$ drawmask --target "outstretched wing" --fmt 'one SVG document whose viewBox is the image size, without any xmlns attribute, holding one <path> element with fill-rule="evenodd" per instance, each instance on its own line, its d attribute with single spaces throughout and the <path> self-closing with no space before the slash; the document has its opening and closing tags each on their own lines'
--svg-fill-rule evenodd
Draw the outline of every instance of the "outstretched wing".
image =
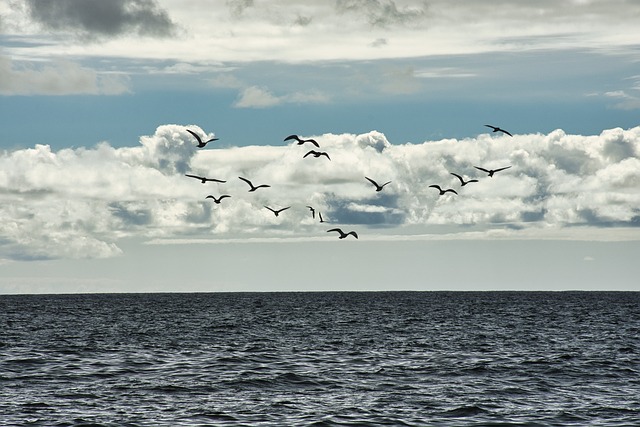
<svg viewBox="0 0 640 427">
<path fill-rule="evenodd" d="M 508 169 L 512 166 L 506 166 L 508 167 L 498 168 L 500 169 L 495 169 L 494 172 L 496 172 Z"/>
<path fill-rule="evenodd" d="M 493 129 L 494 133 L 495 132 L 499 129 L 496 127 L 491 125 L 485 124 L 485 126 L 490 128 Z"/>
<path fill-rule="evenodd" d="M 502 132 L 512 137 L 513 137 L 513 135 L 507 131 L 503 129 L 498 129 Z"/>
<path fill-rule="evenodd" d="M 332 232 L 334 231 L 340 233 L 341 235 L 345 233 L 339 228 L 333 228 L 326 231 L 328 232 Z"/>
<path fill-rule="evenodd" d="M 380 187 L 379 186 L 374 180 L 370 178 L 365 176 L 365 180 L 366 179 L 376 187 Z"/>
<path fill-rule="evenodd" d="M 298 135 L 291 135 L 287 136 L 284 140 L 285 141 L 291 140 L 295 140 L 300 141 L 300 137 L 299 139 Z"/>
<path fill-rule="evenodd" d="M 253 188 L 253 184 L 248 179 L 241 177 L 237 177 L 241 180 L 245 182 L 251 187 Z"/>
<path fill-rule="evenodd" d="M 303 157 L 304 158 L 305 158 L 309 155 L 314 155 L 314 156 L 318 153 L 314 150 L 310 150 L 310 151 L 306 153 Z"/>
<path fill-rule="evenodd" d="M 440 191 L 442 191 L 441 187 L 438 185 L 429 185 L 430 188 L 435 188 Z"/>
<path fill-rule="evenodd" d="M 458 193 L 453 189 L 448 189 L 444 191 L 444 193 L 449 192 L 451 192 L 457 195 Z"/>
<path fill-rule="evenodd" d="M 196 138 L 199 144 L 202 144 L 202 141 L 199 135 L 198 135 L 194 132 L 188 129 L 187 128 L 187 132 L 188 132 Z"/>
<path fill-rule="evenodd" d="M 449 173 L 452 175 L 456 177 L 460 180 L 461 184 L 465 185 L 463 184 L 465 183 L 463 179 L 463 178 L 459 175 L 455 173 Z"/>
<path fill-rule="evenodd" d="M 292 206 L 287 206 L 289 207 L 282 208 L 278 210 L 278 213 L 282 212 L 290 208 Z"/>
<path fill-rule="evenodd" d="M 489 173 L 492 171 L 479 167 L 475 166 L 473 167 L 479 170 L 483 171 L 487 173 Z"/>
<path fill-rule="evenodd" d="M 331 160 L 328 153 L 324 152 L 323 152 L 319 154 L 325 156 L 330 160 Z"/>
<path fill-rule="evenodd" d="M 349 231 L 351 232 L 347 233 L 347 235 L 353 235 L 357 240 L 358 238 L 358 236 L 356 232 L 354 231 Z"/>
<path fill-rule="evenodd" d="M 304 141 L 306 142 L 310 142 L 314 145 L 319 148 L 320 147 L 317 141 L 313 139 L 308 139 Z"/>
<path fill-rule="evenodd" d="M 185 176 L 194 178 L 202 180 L 203 179 L 204 179 L 206 178 L 195 175 L 189 174 L 185 174 Z"/>
</svg>

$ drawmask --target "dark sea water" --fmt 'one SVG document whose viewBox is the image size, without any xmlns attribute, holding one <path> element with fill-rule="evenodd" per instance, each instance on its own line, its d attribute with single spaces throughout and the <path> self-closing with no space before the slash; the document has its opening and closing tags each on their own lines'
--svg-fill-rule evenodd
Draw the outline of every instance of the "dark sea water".
<svg viewBox="0 0 640 427">
<path fill-rule="evenodd" d="M 332 426 L 404 425 L 409 426 L 640 426 L 640 293 L 578 292 L 540 293 L 518 292 L 351 292 L 343 293 L 275 293 L 151 294 L 0 296 L 0 425 L 70 425 L 191 426 L 195 425 Z"/>
</svg>

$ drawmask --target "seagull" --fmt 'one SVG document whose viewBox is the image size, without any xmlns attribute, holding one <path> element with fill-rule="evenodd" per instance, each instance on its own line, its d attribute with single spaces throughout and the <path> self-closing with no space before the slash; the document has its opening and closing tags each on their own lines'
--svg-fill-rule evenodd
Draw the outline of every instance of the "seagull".
<svg viewBox="0 0 640 427">
<path fill-rule="evenodd" d="M 227 198 L 232 196 L 225 194 L 223 195 L 222 195 L 218 198 L 214 197 L 216 196 L 210 195 L 206 196 L 205 199 L 207 199 L 211 198 L 216 204 L 220 204 L 222 199 Z"/>
<path fill-rule="evenodd" d="M 323 220 L 323 218 L 321 212 L 317 213 L 319 214 L 320 223 L 324 223 L 328 221 Z"/>
<path fill-rule="evenodd" d="M 303 158 L 305 158 L 309 155 L 312 155 L 317 158 L 321 156 L 325 156 L 330 160 L 331 160 L 327 152 L 320 152 L 313 150 L 311 150 L 304 155 Z"/>
<path fill-rule="evenodd" d="M 310 206 L 305 206 L 308 208 L 309 208 L 312 214 L 312 218 L 316 219 L 315 218 L 315 210 L 314 208 Z"/>
<path fill-rule="evenodd" d="M 382 191 L 383 187 L 390 183 L 392 181 L 385 182 L 384 184 L 380 185 L 377 183 L 372 179 L 365 176 L 365 180 L 366 179 L 373 184 L 376 188 L 376 190 L 377 192 Z"/>
<path fill-rule="evenodd" d="M 281 212 L 290 208 L 292 206 L 289 206 L 284 208 L 278 209 L 280 210 L 275 210 L 267 206 L 263 206 L 267 209 L 271 211 L 275 214 L 276 217 L 278 217 Z"/>
<path fill-rule="evenodd" d="M 459 175 L 455 173 L 451 173 L 451 175 L 455 176 L 460 180 L 461 184 L 461 186 L 464 186 L 468 184 L 469 183 L 476 182 L 480 182 L 476 179 L 473 179 L 466 181 Z"/>
<path fill-rule="evenodd" d="M 207 181 L 211 181 L 220 183 L 224 183 L 227 181 L 215 179 L 203 177 L 195 175 L 190 174 L 186 174 L 185 176 L 190 177 L 201 180 L 201 181 L 203 184 L 207 182 Z"/>
<path fill-rule="evenodd" d="M 487 173 L 489 177 L 493 177 L 494 173 L 500 171 L 510 168 L 512 166 L 509 166 L 493 170 L 488 170 L 480 167 L 474 166 L 477 169 L 483 171 Z"/>
<path fill-rule="evenodd" d="M 343 232 L 340 228 L 335 228 L 327 230 L 327 232 L 331 232 L 336 231 L 340 234 L 339 239 L 343 239 L 350 235 L 353 235 L 357 240 L 358 238 L 358 236 L 356 232 L 355 231 L 351 231 L 347 233 Z"/>
<path fill-rule="evenodd" d="M 237 177 L 241 180 L 245 182 L 251 187 L 249 191 L 250 192 L 252 192 L 260 188 L 265 188 L 270 187 L 270 185 L 264 184 L 260 184 L 262 185 L 254 186 L 248 179 L 241 177 Z"/>
<path fill-rule="evenodd" d="M 494 133 L 497 132 L 501 132 L 506 134 L 510 136 L 514 136 L 512 134 L 505 130 L 495 126 L 489 125 L 484 125 L 487 127 L 492 128 Z"/>
<path fill-rule="evenodd" d="M 200 148 L 201 148 L 205 147 L 207 143 L 218 140 L 220 138 L 212 138 L 208 140 L 205 142 L 203 142 L 199 135 L 192 131 L 188 129 L 186 130 L 197 139 L 198 143 L 197 147 Z"/>
<path fill-rule="evenodd" d="M 320 147 L 316 140 L 312 139 L 302 139 L 297 135 L 290 135 L 284 139 L 284 141 L 293 140 L 299 141 L 297 145 L 302 145 L 307 142 L 309 142 L 319 148 Z"/>
<path fill-rule="evenodd" d="M 447 192 L 451 192 L 455 194 L 459 194 L 453 189 L 448 189 L 444 190 L 438 185 L 431 185 L 428 187 L 435 188 L 438 190 L 439 190 L 439 195 L 443 195 Z"/>
</svg>

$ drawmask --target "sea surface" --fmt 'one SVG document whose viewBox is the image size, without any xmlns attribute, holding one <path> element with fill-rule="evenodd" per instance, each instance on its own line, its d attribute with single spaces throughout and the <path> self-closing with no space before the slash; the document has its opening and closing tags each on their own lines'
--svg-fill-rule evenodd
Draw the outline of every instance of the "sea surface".
<svg viewBox="0 0 640 427">
<path fill-rule="evenodd" d="M 132 426 L 378 426 L 640 426 L 640 292 L 321 292 L 311 293 L 94 294 L 82 295 L 0 295 L 0 425 L 56 426 L 87 425 Z"/>
</svg>

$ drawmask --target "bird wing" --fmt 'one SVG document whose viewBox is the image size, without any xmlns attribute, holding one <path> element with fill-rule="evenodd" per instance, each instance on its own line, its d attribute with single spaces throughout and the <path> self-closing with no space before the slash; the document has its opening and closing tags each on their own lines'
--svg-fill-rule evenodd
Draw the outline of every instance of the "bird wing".
<svg viewBox="0 0 640 427">
<path fill-rule="evenodd" d="M 349 231 L 351 232 L 347 233 L 347 235 L 353 235 L 357 240 L 358 238 L 358 236 L 356 232 L 354 231 Z"/>
<path fill-rule="evenodd" d="M 320 221 L 320 222 L 324 222 L 323 218 L 322 217 L 321 212 L 318 213 Z"/>
<path fill-rule="evenodd" d="M 188 129 L 187 128 L 187 132 L 188 132 L 192 135 L 197 139 L 198 143 L 202 144 L 202 141 L 199 135 L 198 135 L 194 132 Z"/>
<path fill-rule="evenodd" d="M 216 137 L 212 138 L 205 142 L 207 143 L 212 142 L 220 139 L 218 138 L 214 138 Z"/>
<path fill-rule="evenodd" d="M 265 205 L 264 207 L 269 210 L 273 212 L 275 215 L 276 211 L 275 210 Z"/>
<path fill-rule="evenodd" d="M 496 172 L 504 170 L 509 168 L 512 166 L 506 166 L 508 167 L 498 168 L 500 169 L 495 169 L 494 172 Z"/>
<path fill-rule="evenodd" d="M 498 129 L 497 127 L 491 125 L 485 124 L 485 126 L 491 128 L 495 131 L 499 130 Z"/>
<path fill-rule="evenodd" d="M 237 177 L 241 180 L 245 182 L 251 187 L 253 188 L 253 184 L 247 179 L 242 177 Z"/>
<path fill-rule="evenodd" d="M 429 185 L 429 187 L 439 189 L 437 190 L 442 191 L 441 187 L 438 185 Z"/>
<path fill-rule="evenodd" d="M 310 150 L 310 151 L 306 153 L 303 157 L 304 158 L 306 158 L 308 155 L 313 154 L 311 155 L 316 155 L 317 152 L 313 150 Z"/>
<path fill-rule="evenodd" d="M 447 193 L 445 192 L 451 192 L 457 195 L 458 193 L 453 189 L 448 189 L 443 192 Z"/>
<path fill-rule="evenodd" d="M 299 135 L 291 135 L 287 136 L 284 140 L 285 141 L 291 140 L 295 140 L 300 141 L 299 137 L 297 136 Z"/>
<path fill-rule="evenodd" d="M 310 142 L 314 145 L 319 148 L 320 147 L 317 141 L 313 139 L 307 139 L 306 142 Z"/>
<path fill-rule="evenodd" d="M 464 182 L 463 178 L 459 175 L 455 173 L 452 173 L 450 174 L 456 177 L 460 180 L 461 184 L 464 184 Z"/>
<path fill-rule="evenodd" d="M 386 182 L 385 183 L 380 186 L 383 187 L 387 185 L 393 181 L 388 181 Z"/>
<path fill-rule="evenodd" d="M 480 167 L 475 166 L 473 167 L 479 170 L 483 171 L 487 173 L 490 173 L 490 170 L 485 169 Z"/>
<path fill-rule="evenodd" d="M 267 188 L 271 186 L 266 184 L 262 184 L 254 187 L 255 188 Z"/>
<path fill-rule="evenodd" d="M 366 179 L 375 186 L 378 187 L 380 186 L 374 181 L 374 180 L 370 178 L 365 176 L 365 180 Z"/>
<path fill-rule="evenodd" d="M 512 137 L 513 137 L 513 135 L 507 131 L 503 129 L 498 129 L 502 132 Z"/>
<path fill-rule="evenodd" d="M 339 228 L 334 228 L 327 230 L 327 232 L 331 232 L 335 231 L 341 234 L 341 235 L 344 234 L 342 230 Z"/>
<path fill-rule="evenodd" d="M 205 197 L 205 199 L 209 199 L 210 198 L 216 200 L 216 199 L 213 195 L 209 195 Z"/>
<path fill-rule="evenodd" d="M 319 155 L 323 155 L 325 156 L 330 160 L 331 160 L 328 153 L 324 152 L 323 152 Z"/>
<path fill-rule="evenodd" d="M 277 211 L 280 212 L 284 211 L 290 208 L 292 206 L 287 206 L 289 207 L 282 208 L 279 210 Z"/>
<path fill-rule="evenodd" d="M 226 195 L 221 195 L 218 200 L 221 200 L 225 198 L 229 198 L 232 196 L 228 195 L 224 194 Z"/>
<path fill-rule="evenodd" d="M 190 174 L 186 174 L 185 176 L 194 178 L 198 179 L 202 179 L 200 180 L 204 179 L 204 177 L 200 177 L 200 176 Z"/>
</svg>

